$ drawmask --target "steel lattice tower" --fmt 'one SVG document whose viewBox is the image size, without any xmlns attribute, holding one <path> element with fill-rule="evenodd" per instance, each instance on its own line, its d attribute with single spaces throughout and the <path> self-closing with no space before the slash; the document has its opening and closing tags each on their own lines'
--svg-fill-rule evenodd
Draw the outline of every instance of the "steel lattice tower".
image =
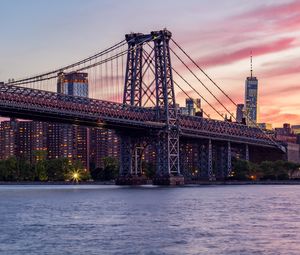
<svg viewBox="0 0 300 255">
<path fill-rule="evenodd" d="M 151 96 L 155 95 L 155 108 L 157 115 L 157 120 L 165 124 L 165 129 L 156 134 L 157 144 L 156 142 L 157 164 L 156 175 L 161 177 L 168 176 L 176 176 L 180 175 L 179 162 L 179 133 L 177 113 L 173 82 L 169 43 L 172 33 L 166 30 L 152 32 L 148 35 L 140 34 L 130 34 L 126 35 L 128 46 L 127 62 L 125 82 L 123 103 L 133 106 L 144 106 L 143 102 L 148 100 Z M 143 67 L 149 64 L 143 56 L 143 47 L 144 43 L 153 44 L 152 52 L 154 60 L 155 84 L 155 91 L 151 91 L 143 81 Z M 122 143 L 121 153 L 122 155 L 121 175 L 126 175 L 134 173 L 132 161 L 134 147 L 133 142 L 127 143 L 131 140 L 127 138 L 127 142 Z M 128 148 L 132 146 L 131 150 Z M 128 155 L 130 152 L 132 155 Z"/>
</svg>

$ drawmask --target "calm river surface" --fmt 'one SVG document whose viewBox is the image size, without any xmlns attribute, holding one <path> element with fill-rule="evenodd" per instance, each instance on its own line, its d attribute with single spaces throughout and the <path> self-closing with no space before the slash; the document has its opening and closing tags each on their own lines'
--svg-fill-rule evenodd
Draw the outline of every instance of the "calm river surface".
<svg viewBox="0 0 300 255">
<path fill-rule="evenodd" d="M 300 186 L 213 186 L 170 188 L 149 187 L 131 188 L 111 186 L 75 186 L 0 186 L 0 254 L 10 255 L 51 254 L 83 254 L 88 255 L 97 254 L 211 254 L 215 255 L 220 254 L 285 254 L 289 255 L 300 254 Z"/>
</svg>

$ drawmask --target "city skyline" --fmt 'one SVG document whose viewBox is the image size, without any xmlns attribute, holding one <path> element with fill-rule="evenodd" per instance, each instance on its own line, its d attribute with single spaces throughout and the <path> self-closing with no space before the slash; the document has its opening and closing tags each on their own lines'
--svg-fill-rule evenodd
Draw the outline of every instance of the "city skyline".
<svg viewBox="0 0 300 255">
<path fill-rule="evenodd" d="M 115 1 L 87 1 L 83 4 L 79 1 L 47 2 L 27 1 L 23 3 L 3 0 L 1 4 L 0 17 L 1 23 L 0 27 L 4 34 L 0 51 L 0 80 L 4 81 L 10 78 L 17 78 L 53 69 L 58 66 L 66 64 L 104 48 L 108 45 L 121 39 L 123 34 L 131 32 L 146 32 L 150 30 L 166 27 L 173 32 L 174 38 L 190 52 L 201 67 L 205 68 L 218 84 L 238 103 L 242 103 L 244 95 L 244 80 L 250 73 L 249 55 L 252 49 L 254 74 L 260 81 L 258 102 L 260 110 L 258 122 L 273 123 L 275 128 L 285 122 L 296 124 L 300 123 L 299 103 L 297 97 L 300 87 L 298 83 L 300 67 L 296 60 L 300 53 L 298 36 L 300 3 L 296 1 L 254 1 L 228 1 L 221 3 L 214 1 L 207 2 L 189 1 L 184 3 L 175 1 L 166 1 L 160 5 L 155 1 L 151 3 L 144 3 L 141 7 L 136 0 L 126 4 Z M 182 105 L 186 97 L 178 93 L 177 99 Z M 138 4 L 140 12 L 133 11 Z M 127 19 L 135 13 L 136 19 Z M 181 19 L 173 18 L 180 13 Z M 230 111 L 235 112 L 235 108 L 231 107 Z M 124 18 L 128 22 L 121 22 Z M 196 87 L 201 90 L 200 84 Z M 223 101 L 226 105 L 230 103 Z"/>
</svg>

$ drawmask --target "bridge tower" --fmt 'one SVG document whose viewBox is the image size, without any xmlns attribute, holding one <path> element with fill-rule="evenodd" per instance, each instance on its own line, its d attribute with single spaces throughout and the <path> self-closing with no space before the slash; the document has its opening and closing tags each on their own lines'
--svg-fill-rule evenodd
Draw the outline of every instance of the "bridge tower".
<svg viewBox="0 0 300 255">
<path fill-rule="evenodd" d="M 140 162 L 135 162 L 143 157 L 139 153 L 143 153 L 142 141 L 147 139 L 146 137 L 150 135 L 155 140 L 157 161 L 156 168 L 156 178 L 152 181 L 156 184 L 163 184 L 167 185 L 178 184 L 183 184 L 184 180 L 180 172 L 179 161 L 179 129 L 173 82 L 169 43 L 172 34 L 167 30 L 161 30 L 146 34 L 134 33 L 126 35 L 128 46 L 127 62 L 123 101 L 124 104 L 134 106 L 145 107 L 144 102 L 151 100 L 155 104 L 153 108 L 156 111 L 157 121 L 165 124 L 164 128 L 152 134 L 145 134 L 144 140 L 138 132 L 134 134 L 125 132 L 121 136 L 122 141 L 121 148 L 121 162 L 119 183 L 126 183 L 131 182 L 139 184 L 143 175 Z M 152 88 L 143 81 L 143 70 L 148 65 L 153 65 L 152 59 L 154 63 L 153 71 L 155 75 L 155 88 Z M 152 49 L 150 53 L 145 53 L 143 47 L 145 43 Z M 147 58 L 143 57 L 146 54 Z"/>
</svg>

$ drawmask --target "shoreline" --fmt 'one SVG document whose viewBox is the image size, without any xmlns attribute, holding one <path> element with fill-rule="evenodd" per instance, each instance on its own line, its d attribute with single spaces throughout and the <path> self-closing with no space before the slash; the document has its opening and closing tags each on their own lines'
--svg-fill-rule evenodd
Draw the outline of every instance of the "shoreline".
<svg viewBox="0 0 300 255">
<path fill-rule="evenodd" d="M 266 181 L 189 181 L 183 185 L 182 186 L 199 186 L 220 185 L 231 185 L 229 186 L 238 185 L 300 185 L 300 180 L 268 180 Z M 8 181 L 6 181 L 1 181 L 0 186 L 9 185 L 16 185 L 14 186 L 23 185 L 46 185 L 50 186 L 55 185 L 115 185 L 115 181 L 93 181 L 77 182 L 79 183 L 73 182 L 67 182 L 63 181 L 51 182 L 28 181 L 15 182 Z M 153 185 L 150 181 L 149 183 L 145 185 Z"/>
</svg>

